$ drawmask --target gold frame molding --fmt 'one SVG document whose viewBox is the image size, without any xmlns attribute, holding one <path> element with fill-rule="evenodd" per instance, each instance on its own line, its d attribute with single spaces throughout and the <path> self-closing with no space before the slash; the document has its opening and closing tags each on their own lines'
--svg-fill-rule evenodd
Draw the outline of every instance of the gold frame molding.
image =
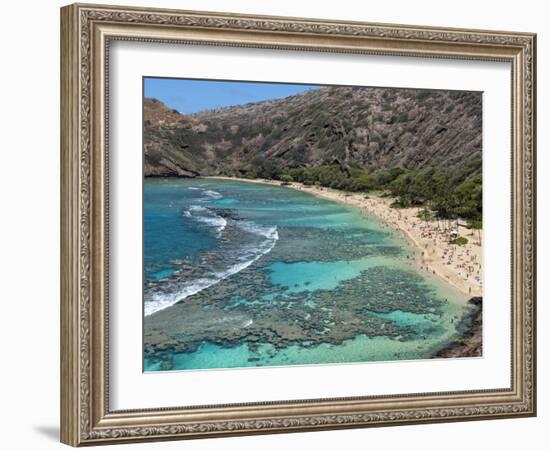
<svg viewBox="0 0 550 450">
<path fill-rule="evenodd" d="M 536 322 L 535 312 L 536 284 L 535 135 L 536 34 L 526 33 L 442 28 L 218 13 L 75 4 L 61 8 L 61 441 L 74 446 L 157 440 L 316 430 L 530 416 L 536 415 Z M 115 40 L 193 44 L 424 57 L 506 61 L 512 65 L 512 353 L 511 358 L 512 382 L 509 389 L 311 400 L 146 410 L 112 411 L 109 407 L 108 372 L 108 173 L 108 71 L 109 43 Z"/>
</svg>

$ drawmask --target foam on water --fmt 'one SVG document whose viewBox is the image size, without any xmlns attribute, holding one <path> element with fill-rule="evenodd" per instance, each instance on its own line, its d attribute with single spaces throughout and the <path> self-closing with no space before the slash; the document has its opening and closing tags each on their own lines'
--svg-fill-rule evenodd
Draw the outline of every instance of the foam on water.
<svg viewBox="0 0 550 450">
<path fill-rule="evenodd" d="M 222 196 L 219 192 L 212 190 L 205 190 L 204 193 L 207 196 L 214 199 L 218 199 L 222 198 Z"/>
<path fill-rule="evenodd" d="M 259 235 L 271 240 L 278 240 L 277 226 L 267 226 L 248 221 L 241 220 L 237 222 L 237 226 L 243 230 L 250 233 Z"/>
<path fill-rule="evenodd" d="M 244 228 L 248 232 L 265 237 L 263 242 L 243 246 L 241 252 L 233 257 L 234 263 L 225 270 L 217 272 L 212 272 L 207 276 L 194 280 L 190 283 L 186 283 L 179 287 L 175 292 L 169 293 L 153 293 L 144 303 L 144 315 L 147 316 L 173 305 L 178 302 L 207 288 L 214 285 L 227 278 L 243 270 L 271 251 L 279 238 L 276 226 L 271 227 L 250 222 L 239 221 L 238 225 Z"/>
<path fill-rule="evenodd" d="M 218 235 L 220 235 L 227 225 L 227 220 L 217 214 L 213 211 L 205 207 L 196 205 L 192 205 L 191 207 L 183 212 L 184 216 L 192 219 L 206 224 L 216 228 Z"/>
</svg>

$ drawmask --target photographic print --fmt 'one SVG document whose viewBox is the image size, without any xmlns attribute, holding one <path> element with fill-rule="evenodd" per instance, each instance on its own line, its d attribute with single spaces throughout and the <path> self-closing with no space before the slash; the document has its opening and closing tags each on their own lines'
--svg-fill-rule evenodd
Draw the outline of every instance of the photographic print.
<svg viewBox="0 0 550 450">
<path fill-rule="evenodd" d="M 345 363 L 482 356 L 482 93 L 381 87 L 329 86 L 182 79 L 143 78 L 144 187 L 143 192 L 144 253 L 143 257 L 144 371 L 152 371 Z"/>
</svg>

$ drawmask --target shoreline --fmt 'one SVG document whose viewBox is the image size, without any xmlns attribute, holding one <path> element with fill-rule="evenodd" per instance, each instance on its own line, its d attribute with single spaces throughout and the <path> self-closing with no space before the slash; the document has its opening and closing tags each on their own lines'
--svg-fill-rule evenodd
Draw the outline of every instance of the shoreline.
<svg viewBox="0 0 550 450">
<path fill-rule="evenodd" d="M 483 352 L 482 332 L 483 312 L 482 297 L 474 297 L 467 302 L 471 307 L 470 311 L 465 312 L 456 329 L 460 331 L 460 336 L 434 354 L 433 358 L 477 357 L 481 357 Z"/>
<path fill-rule="evenodd" d="M 453 227 L 453 231 L 458 231 L 458 236 L 467 238 L 468 242 L 462 246 L 448 243 L 450 226 L 440 219 L 426 222 L 416 216 L 423 209 L 419 207 L 403 208 L 391 208 L 390 205 L 394 199 L 378 197 L 361 193 L 353 193 L 317 186 L 309 186 L 296 182 L 283 182 L 276 180 L 235 178 L 237 177 L 211 176 L 206 178 L 233 181 L 238 181 L 287 187 L 357 208 L 364 214 L 371 214 L 398 233 L 410 243 L 414 251 L 414 260 L 420 269 L 438 277 L 466 296 L 465 301 L 473 297 L 482 297 L 483 286 L 482 255 L 482 249 L 475 231 L 460 227 Z"/>
</svg>

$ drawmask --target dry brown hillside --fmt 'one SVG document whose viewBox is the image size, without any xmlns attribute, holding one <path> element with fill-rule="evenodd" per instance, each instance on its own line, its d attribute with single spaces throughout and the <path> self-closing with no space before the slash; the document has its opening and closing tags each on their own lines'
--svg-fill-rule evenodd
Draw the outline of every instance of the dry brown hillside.
<svg viewBox="0 0 550 450">
<path fill-rule="evenodd" d="M 145 176 L 184 176 L 207 175 L 262 176 L 296 167 L 316 167 L 328 164 L 339 164 L 344 171 L 353 168 L 372 173 L 395 166 L 414 170 L 434 164 L 451 172 L 463 172 L 469 175 L 481 174 L 482 114 L 482 95 L 478 92 L 438 91 L 386 88 L 340 87 L 323 87 L 318 89 L 282 99 L 241 105 L 184 116 L 155 99 L 144 99 L 144 124 Z"/>
</svg>

